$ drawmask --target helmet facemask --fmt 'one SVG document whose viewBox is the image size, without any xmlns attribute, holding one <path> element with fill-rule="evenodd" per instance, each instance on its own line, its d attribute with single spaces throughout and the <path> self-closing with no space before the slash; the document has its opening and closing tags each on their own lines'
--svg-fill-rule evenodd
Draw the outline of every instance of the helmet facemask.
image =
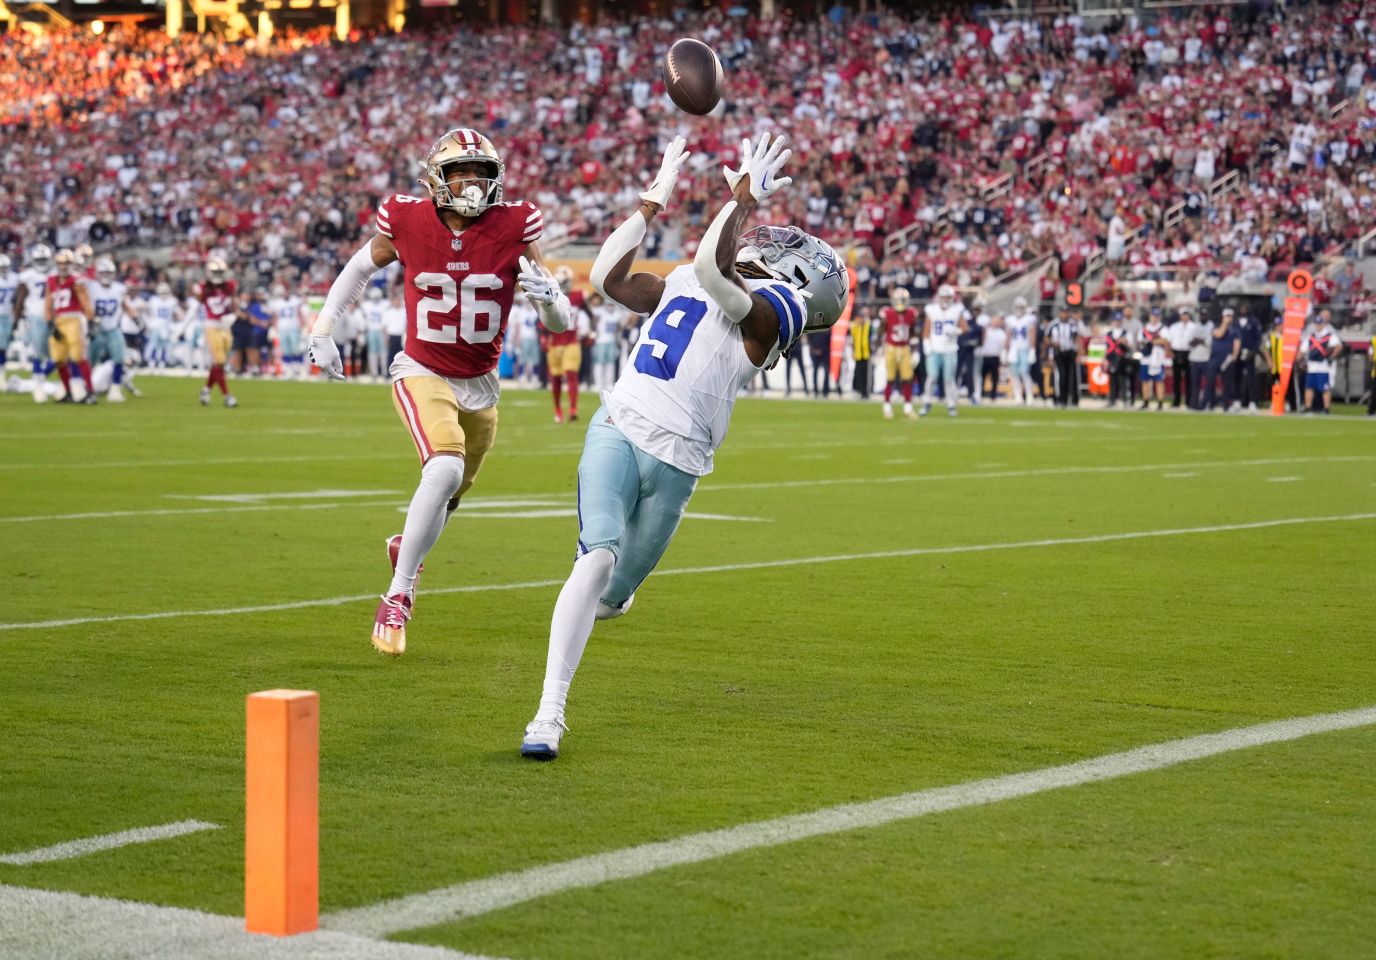
<svg viewBox="0 0 1376 960">
<path fill-rule="evenodd" d="M 828 244 L 794 226 L 778 227 L 761 225 L 754 228 L 742 236 L 737 261 L 747 268 L 747 274 L 758 271 L 808 294 L 804 332 L 829 329 L 840 318 L 849 297 L 849 277 L 839 258 Z"/>
<path fill-rule="evenodd" d="M 424 176 L 421 181 L 427 188 L 433 201 L 438 207 L 451 210 L 465 217 L 476 217 L 502 200 L 504 164 L 489 140 L 475 131 L 461 128 L 448 132 L 437 141 L 421 165 Z M 450 181 L 454 176 L 456 167 L 469 163 L 483 165 L 487 174 L 451 187 Z"/>
</svg>

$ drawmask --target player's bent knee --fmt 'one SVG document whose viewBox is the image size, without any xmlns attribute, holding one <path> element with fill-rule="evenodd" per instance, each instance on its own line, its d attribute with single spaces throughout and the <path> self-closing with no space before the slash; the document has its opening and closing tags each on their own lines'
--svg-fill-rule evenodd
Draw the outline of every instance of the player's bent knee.
<svg viewBox="0 0 1376 960">
<path fill-rule="evenodd" d="M 455 499 L 464 480 L 464 463 L 461 456 L 437 453 L 425 463 L 422 469 L 422 482 L 433 485 L 445 491 L 447 497 Z"/>
</svg>

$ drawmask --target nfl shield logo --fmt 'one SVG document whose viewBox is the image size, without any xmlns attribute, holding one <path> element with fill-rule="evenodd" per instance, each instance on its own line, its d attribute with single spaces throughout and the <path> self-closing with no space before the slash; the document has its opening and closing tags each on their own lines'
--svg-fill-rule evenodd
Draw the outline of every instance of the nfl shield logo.
<svg viewBox="0 0 1376 960">
<path fill-rule="evenodd" d="M 451 247 L 454 252 L 460 252 L 462 245 L 462 239 L 457 237 L 451 239 Z"/>
</svg>

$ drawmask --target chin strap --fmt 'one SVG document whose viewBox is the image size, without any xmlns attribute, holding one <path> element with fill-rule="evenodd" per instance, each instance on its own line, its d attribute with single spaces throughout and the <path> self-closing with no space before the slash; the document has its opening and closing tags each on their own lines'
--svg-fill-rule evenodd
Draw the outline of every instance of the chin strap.
<svg viewBox="0 0 1376 960">
<path fill-rule="evenodd" d="M 605 281 L 611 270 L 629 254 L 638 250 L 647 231 L 647 220 L 638 207 L 635 212 L 608 237 L 600 249 L 590 272 L 590 281 L 593 287 L 606 299 L 612 302 L 620 302 L 609 296 L 604 288 Z"/>
<path fill-rule="evenodd" d="M 731 322 L 739 323 L 751 312 L 752 302 L 750 294 L 722 274 L 717 265 L 717 250 L 725 224 L 738 207 L 734 199 L 727 202 L 710 225 L 699 244 L 693 263 L 695 275 L 704 290 L 720 307 Z"/>
<path fill-rule="evenodd" d="M 371 239 L 350 259 L 331 286 L 325 302 L 312 329 L 312 336 L 331 337 L 336 322 L 363 294 L 371 278 L 378 268 L 373 260 L 371 252 Z"/>
</svg>

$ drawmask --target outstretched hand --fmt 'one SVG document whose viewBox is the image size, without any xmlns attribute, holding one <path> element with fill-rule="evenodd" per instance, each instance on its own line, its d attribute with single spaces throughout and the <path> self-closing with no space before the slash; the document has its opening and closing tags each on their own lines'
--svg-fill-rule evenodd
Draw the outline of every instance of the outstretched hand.
<svg viewBox="0 0 1376 960">
<path fill-rule="evenodd" d="M 791 156 L 791 149 L 785 149 L 786 138 L 782 135 L 771 139 L 769 133 L 764 133 L 753 147 L 748 139 L 743 140 L 740 165 L 736 170 L 723 166 L 724 177 L 734 194 L 743 178 L 748 178 L 749 193 L 757 202 L 762 202 L 776 192 L 792 183 L 791 177 L 776 177 L 779 171 Z"/>
<path fill-rule="evenodd" d="M 661 210 L 665 209 L 676 182 L 679 173 L 686 160 L 693 154 L 684 151 L 685 140 L 681 135 L 672 139 L 666 148 L 659 171 L 649 188 L 640 194 L 640 198 L 647 203 L 655 205 Z"/>
</svg>

